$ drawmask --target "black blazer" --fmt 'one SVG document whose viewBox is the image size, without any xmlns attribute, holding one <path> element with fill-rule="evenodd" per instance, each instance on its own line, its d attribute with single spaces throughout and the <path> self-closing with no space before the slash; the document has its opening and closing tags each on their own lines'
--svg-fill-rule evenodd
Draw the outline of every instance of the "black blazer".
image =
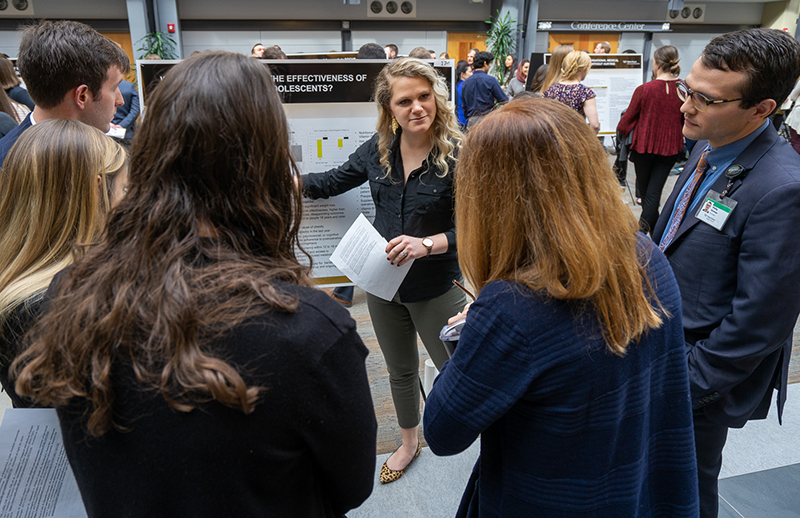
<svg viewBox="0 0 800 518">
<path fill-rule="evenodd" d="M 680 287 L 683 305 L 683 320 L 693 408 L 702 410 L 713 422 L 730 427 L 742 427 L 748 419 L 766 418 L 773 387 L 778 389 L 779 420 L 785 399 L 793 330 L 800 312 L 800 248 L 796 237 L 800 224 L 800 157 L 770 125 L 733 162 L 749 170 L 746 177 L 735 181 L 728 195 L 739 203 L 720 232 L 695 218 L 696 208 L 686 215 L 673 241 L 665 251 Z M 696 146 L 664 208 L 653 232 L 655 243 L 660 241 L 680 191 L 695 168 L 706 142 L 701 140 Z M 728 180 L 723 174 L 711 188 L 717 192 L 724 190 Z"/>
</svg>

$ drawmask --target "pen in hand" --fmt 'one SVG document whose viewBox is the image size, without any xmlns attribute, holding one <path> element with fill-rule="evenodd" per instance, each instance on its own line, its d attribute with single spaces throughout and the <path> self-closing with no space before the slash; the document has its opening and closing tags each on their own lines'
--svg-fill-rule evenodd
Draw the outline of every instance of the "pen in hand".
<svg viewBox="0 0 800 518">
<path fill-rule="evenodd" d="M 476 299 L 476 297 L 460 283 L 456 280 L 455 279 L 451 282 L 456 286 L 466 293 L 474 302 Z"/>
</svg>

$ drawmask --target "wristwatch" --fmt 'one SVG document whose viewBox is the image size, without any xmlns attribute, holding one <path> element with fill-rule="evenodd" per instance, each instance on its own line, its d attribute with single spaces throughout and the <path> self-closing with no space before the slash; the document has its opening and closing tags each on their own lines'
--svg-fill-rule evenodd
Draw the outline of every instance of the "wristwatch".
<svg viewBox="0 0 800 518">
<path fill-rule="evenodd" d="M 426 237 L 422 239 L 422 243 L 427 249 L 427 253 L 426 257 L 430 256 L 432 252 L 432 248 L 434 244 L 433 240 L 429 237 Z"/>
</svg>

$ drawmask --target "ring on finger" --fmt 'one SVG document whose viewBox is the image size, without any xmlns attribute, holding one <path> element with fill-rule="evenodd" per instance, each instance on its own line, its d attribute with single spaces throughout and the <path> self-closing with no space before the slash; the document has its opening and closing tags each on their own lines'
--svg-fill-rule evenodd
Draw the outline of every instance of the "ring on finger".
<svg viewBox="0 0 800 518">
<path fill-rule="evenodd" d="M 404 257 L 408 256 L 408 253 L 404 250 L 401 255 Z"/>
</svg>

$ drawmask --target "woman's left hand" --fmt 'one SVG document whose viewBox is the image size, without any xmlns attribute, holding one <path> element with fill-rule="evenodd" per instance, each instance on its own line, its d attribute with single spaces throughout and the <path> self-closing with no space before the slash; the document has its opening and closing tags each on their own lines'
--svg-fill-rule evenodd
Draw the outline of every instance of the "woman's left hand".
<svg viewBox="0 0 800 518">
<path fill-rule="evenodd" d="M 448 324 L 452 324 L 457 321 L 466 318 L 467 314 L 472 303 L 473 302 L 468 302 L 464 307 L 461 312 L 458 313 L 454 316 L 449 318 L 448 323 Z"/>
<path fill-rule="evenodd" d="M 405 235 L 400 235 L 389 241 L 385 250 L 388 259 L 392 265 L 401 266 L 409 260 L 427 256 L 428 252 L 426 247 L 422 243 L 422 238 L 413 237 Z"/>
</svg>

